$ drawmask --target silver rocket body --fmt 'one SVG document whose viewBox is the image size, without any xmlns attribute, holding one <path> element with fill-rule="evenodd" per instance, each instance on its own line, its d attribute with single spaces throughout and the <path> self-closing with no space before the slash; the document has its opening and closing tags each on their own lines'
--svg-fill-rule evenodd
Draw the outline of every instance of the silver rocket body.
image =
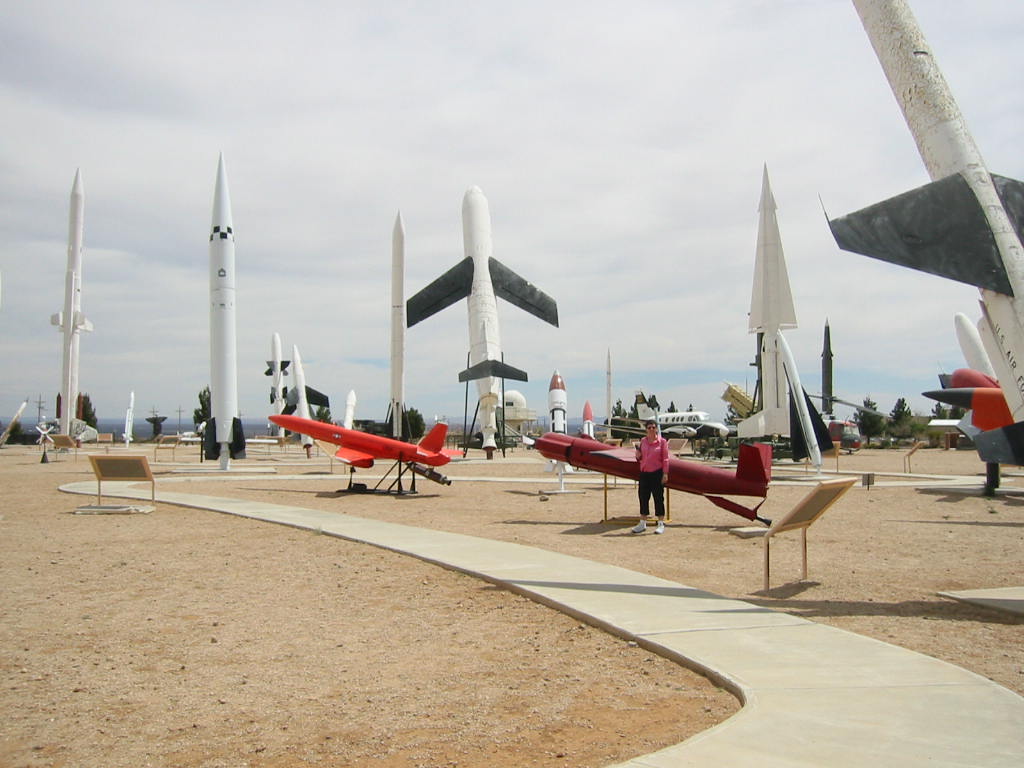
<svg viewBox="0 0 1024 768">
<path fill-rule="evenodd" d="M 272 333 L 270 369 L 272 378 L 271 399 L 275 414 L 280 415 L 285 407 L 283 378 L 284 374 L 282 359 L 280 335 L 276 332 Z M 284 427 L 276 426 L 275 433 L 278 437 L 284 437 Z"/>
<path fill-rule="evenodd" d="M 93 326 L 83 315 L 81 309 L 82 274 L 82 255 L 84 224 L 84 188 L 79 169 L 75 176 L 70 197 L 68 244 L 64 303 L 62 311 L 51 316 L 51 323 L 59 328 L 63 336 L 62 359 L 60 433 L 70 434 L 72 419 L 75 415 L 79 392 L 79 356 L 81 331 L 93 331 Z"/>
<path fill-rule="evenodd" d="M 235 256 L 235 242 L 230 199 L 224 159 L 222 154 L 218 163 L 209 246 L 211 413 L 213 423 L 206 428 L 214 432 L 207 440 L 207 458 L 219 458 L 221 469 L 229 469 L 231 458 L 244 458 L 244 441 L 238 416 Z"/>
</svg>

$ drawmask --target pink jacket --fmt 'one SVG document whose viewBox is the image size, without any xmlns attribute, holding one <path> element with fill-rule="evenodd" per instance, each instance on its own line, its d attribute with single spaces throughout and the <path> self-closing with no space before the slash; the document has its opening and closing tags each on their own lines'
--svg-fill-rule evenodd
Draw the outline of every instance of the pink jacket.
<svg viewBox="0 0 1024 768">
<path fill-rule="evenodd" d="M 646 436 L 639 441 L 640 459 L 640 472 L 653 472 L 660 469 L 667 475 L 669 467 L 669 452 L 666 438 L 659 436 L 653 444 Z"/>
</svg>

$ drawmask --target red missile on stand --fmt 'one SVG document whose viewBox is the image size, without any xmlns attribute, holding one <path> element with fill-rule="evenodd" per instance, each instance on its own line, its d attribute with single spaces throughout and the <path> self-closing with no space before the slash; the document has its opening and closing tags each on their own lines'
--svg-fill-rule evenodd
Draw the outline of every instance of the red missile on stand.
<svg viewBox="0 0 1024 768">
<path fill-rule="evenodd" d="M 755 514 L 763 501 L 750 508 L 723 497 L 728 496 L 741 496 L 765 498 L 771 477 L 772 449 L 764 444 L 741 444 L 736 472 L 672 458 L 669 463 L 667 488 L 703 496 L 717 506 L 749 520 L 757 520 L 769 526 L 770 521 Z M 535 440 L 534 447 L 546 458 L 563 462 L 575 467 L 635 480 L 639 478 L 639 465 L 634 448 L 614 448 L 592 439 L 550 432 Z"/>
</svg>

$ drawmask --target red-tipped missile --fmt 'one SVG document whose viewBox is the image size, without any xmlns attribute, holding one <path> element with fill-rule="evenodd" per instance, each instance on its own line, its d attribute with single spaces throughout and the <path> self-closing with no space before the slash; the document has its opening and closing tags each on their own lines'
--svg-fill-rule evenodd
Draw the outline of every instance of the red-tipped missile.
<svg viewBox="0 0 1024 768">
<path fill-rule="evenodd" d="M 551 431 L 566 434 L 567 430 L 567 396 L 565 383 L 558 370 L 555 370 L 549 382 L 548 403 L 550 417 Z"/>
<path fill-rule="evenodd" d="M 740 448 L 736 472 L 676 459 L 669 459 L 667 488 L 704 496 L 717 506 L 747 519 L 771 523 L 755 514 L 763 501 L 750 509 L 723 496 L 745 496 L 765 498 L 771 477 L 771 447 L 764 444 L 742 444 Z M 534 446 L 545 458 L 566 463 L 576 467 L 636 480 L 639 476 L 639 466 L 634 448 L 614 448 L 587 437 L 572 437 L 550 431 L 536 440 Z"/>
</svg>

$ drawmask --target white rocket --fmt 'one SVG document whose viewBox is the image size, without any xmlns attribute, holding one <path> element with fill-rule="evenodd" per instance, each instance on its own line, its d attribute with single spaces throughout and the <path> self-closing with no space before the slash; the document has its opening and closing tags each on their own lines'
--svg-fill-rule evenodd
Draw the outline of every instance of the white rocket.
<svg viewBox="0 0 1024 768">
<path fill-rule="evenodd" d="M 236 320 L 235 243 L 230 202 L 224 158 L 222 153 L 218 162 L 209 245 L 211 409 L 211 419 L 205 430 L 205 455 L 207 459 L 220 459 L 221 469 L 228 469 L 231 458 L 245 458 L 245 441 L 238 413 Z"/>
<path fill-rule="evenodd" d="M 123 435 L 122 435 L 126 448 L 130 447 L 133 437 L 134 405 L 135 399 L 134 390 L 130 394 L 129 404 L 126 413 Z"/>
<path fill-rule="evenodd" d="M 591 438 L 595 438 L 595 428 L 593 416 L 593 409 L 588 399 L 584 405 L 582 419 L 583 417 L 582 430 L 583 434 Z"/>
<path fill-rule="evenodd" d="M 294 414 L 307 420 L 312 418 L 310 411 L 304 370 L 300 354 L 297 346 L 293 344 L 292 353 L 292 362 L 294 370 L 295 381 L 293 389 L 297 396 L 297 401 Z M 307 454 L 314 441 L 309 435 L 301 434 L 301 445 L 307 449 Z"/>
<path fill-rule="evenodd" d="M 795 328 L 797 323 L 776 213 L 777 209 L 765 166 L 763 173 L 754 275 L 748 331 L 761 334 L 760 350 L 760 372 L 762 409 L 737 425 L 737 433 L 740 438 L 779 435 L 790 436 L 794 459 L 807 456 L 817 469 L 822 463 L 820 443 L 831 446 L 827 431 L 817 412 L 813 410 L 802 387 L 792 354 L 782 332 L 783 328 Z M 797 417 L 795 423 L 791 419 L 790 402 Z"/>
<path fill-rule="evenodd" d="M 342 426 L 347 429 L 353 429 L 354 415 L 357 400 L 355 390 L 350 390 L 346 398 L 346 404 Z"/>
<path fill-rule="evenodd" d="M 564 380 L 556 368 L 549 382 L 548 401 L 548 406 L 550 418 L 550 431 L 563 434 L 567 434 L 567 394 Z"/>
<path fill-rule="evenodd" d="M 392 241 L 391 319 L 390 410 L 392 421 L 392 436 L 396 439 L 401 439 L 405 405 L 404 380 L 405 326 L 404 283 L 404 255 L 405 232 L 401 213 L 399 212 L 394 223 Z"/>
<path fill-rule="evenodd" d="M 496 297 L 500 297 L 553 325 L 558 326 L 557 307 L 555 301 L 493 257 L 490 214 L 486 198 L 478 187 L 472 187 L 464 195 L 462 211 L 465 257 L 454 267 L 413 296 L 407 302 L 407 322 L 409 327 L 463 298 L 468 298 L 468 319 L 470 343 L 469 367 L 459 374 L 459 382 L 477 381 L 480 417 L 483 436 L 483 447 L 490 458 L 495 447 L 496 413 L 500 398 L 500 378 L 527 381 L 527 373 L 507 364 L 503 361 L 497 312 Z"/>
<path fill-rule="evenodd" d="M 80 332 L 94 330 L 91 322 L 83 316 L 81 309 L 82 272 L 82 255 L 84 220 L 84 190 L 80 170 L 76 171 L 70 198 L 69 229 L 64 306 L 62 311 L 51 316 L 51 323 L 59 328 L 63 336 L 62 375 L 60 388 L 61 402 L 59 430 L 63 434 L 70 434 L 71 420 L 75 417 L 79 392 L 79 358 Z"/>
<path fill-rule="evenodd" d="M 267 375 L 272 376 L 270 401 L 274 409 L 275 414 L 280 415 L 285 407 L 285 399 L 283 378 L 287 373 L 288 361 L 282 361 L 281 342 L 278 332 L 274 332 L 272 336 L 271 351 L 271 358 L 268 362 Z M 283 437 L 285 431 L 283 427 L 275 426 L 277 437 Z"/>
<path fill-rule="evenodd" d="M 3 446 L 7 441 L 14 427 L 20 419 L 22 414 L 27 406 L 29 401 L 27 397 L 19 407 L 17 411 L 7 425 L 2 434 L 0 434 L 0 446 Z"/>
</svg>

